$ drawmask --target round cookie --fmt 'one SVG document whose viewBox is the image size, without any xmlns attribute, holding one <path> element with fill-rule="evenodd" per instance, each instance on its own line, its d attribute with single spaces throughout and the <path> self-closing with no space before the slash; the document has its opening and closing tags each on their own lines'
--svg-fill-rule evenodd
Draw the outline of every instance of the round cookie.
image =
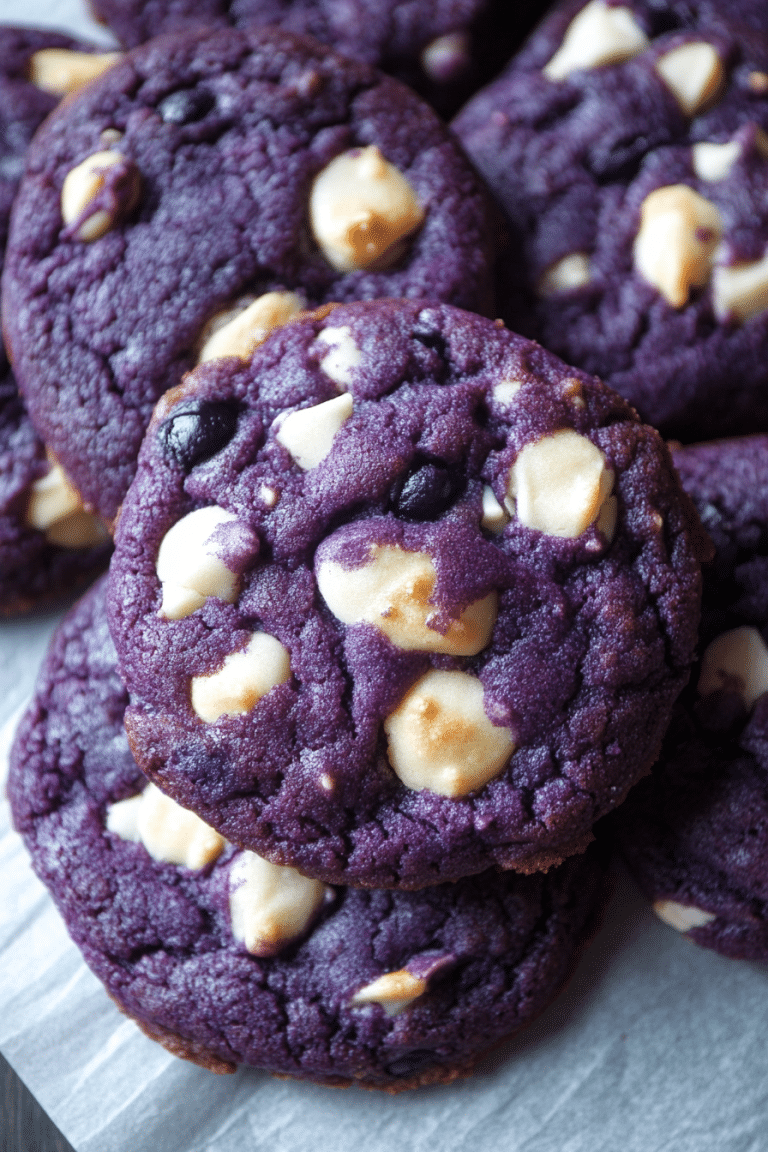
<svg viewBox="0 0 768 1152">
<path fill-rule="evenodd" d="M 491 874 L 418 893 L 332 889 L 235 849 L 144 780 L 131 757 L 121 721 L 127 698 L 118 675 L 104 610 L 104 584 L 89 592 L 60 627 L 40 676 L 35 699 L 21 726 L 13 750 L 9 789 L 15 822 L 25 839 L 37 874 L 48 886 L 86 960 L 122 1010 L 175 1053 L 218 1072 L 232 1072 L 242 1062 L 284 1075 L 332 1084 L 354 1083 L 395 1091 L 468 1073 L 482 1051 L 535 1017 L 555 995 L 570 971 L 603 888 L 603 869 L 592 853 L 568 861 L 550 874 L 527 877 Z"/>
<path fill-rule="evenodd" d="M 434 297 L 482 311 L 490 307 L 490 257 L 485 195 L 457 145 L 431 110 L 397 82 L 306 40 L 274 29 L 226 30 L 160 38 L 128 55 L 117 67 L 55 113 L 35 140 L 16 204 L 4 286 L 4 324 L 12 361 L 33 420 L 88 504 L 112 520 L 133 474 L 138 449 L 155 401 L 201 358 L 222 353 L 217 328 L 247 306 L 255 310 L 251 343 L 307 303 L 385 296 Z"/>
<path fill-rule="evenodd" d="M 637 786 L 614 818 L 619 847 L 637 881 L 663 919 L 698 943 L 730 956 L 767 961 L 768 952 L 768 646 L 768 437 L 758 436 L 687 447 L 674 453 L 683 480 L 716 544 L 715 561 L 705 571 L 699 663 L 681 699 L 652 776 Z"/>
<path fill-rule="evenodd" d="M 700 3 L 663 5 L 580 0 L 556 8 L 503 75 L 468 104 L 454 123 L 457 133 L 509 216 L 517 248 L 502 261 L 501 311 L 509 325 L 535 337 L 566 360 L 601 376 L 664 433 L 686 440 L 768 428 L 768 21 L 763 8 L 761 35 L 757 7 Z"/>
<path fill-rule="evenodd" d="M 323 310 L 275 331 L 248 363 L 224 359 L 201 366 L 159 404 L 118 526 L 110 596 L 111 625 L 132 703 L 125 718 L 136 761 L 169 793 L 235 842 L 325 881 L 413 889 L 497 866 L 525 871 L 546 867 L 585 846 L 594 820 L 618 803 L 654 760 L 673 701 L 686 679 L 695 643 L 700 588 L 692 508 L 684 498 L 662 442 L 616 394 L 494 322 L 445 306 L 381 300 Z"/>
<path fill-rule="evenodd" d="M 203 24 L 243 27 L 253 23 L 278 25 L 292 32 L 310 34 L 344 54 L 379 67 L 409 84 L 446 116 L 456 111 L 471 93 L 492 77 L 503 65 L 546 6 L 545 0 L 517 0 L 513 5 L 500 0 L 416 0 L 282 0 L 188 0 L 170 5 L 163 0 L 95 0 L 94 7 L 99 17 L 113 29 L 123 43 L 131 48 L 157 35 Z"/>
<path fill-rule="evenodd" d="M 107 559 L 106 532 L 79 510 L 78 498 L 64 478 L 46 459 L 44 446 L 33 430 L 3 353 L 0 349 L 0 615 L 18 612 L 68 591 L 103 567 Z M 115 62 L 120 53 L 100 53 L 67 37 L 37 29 L 0 27 L 0 267 L 4 255 L 10 213 L 30 140 L 44 118 L 52 111 L 61 97 L 77 89 Z"/>
</svg>

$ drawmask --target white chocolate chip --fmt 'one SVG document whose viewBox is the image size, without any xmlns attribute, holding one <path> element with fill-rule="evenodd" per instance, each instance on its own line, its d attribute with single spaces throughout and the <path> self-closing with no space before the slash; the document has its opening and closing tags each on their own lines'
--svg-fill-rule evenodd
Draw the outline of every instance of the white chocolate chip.
<svg viewBox="0 0 768 1152">
<path fill-rule="evenodd" d="M 511 405 L 516 398 L 523 386 L 523 382 L 519 380 L 503 380 L 494 385 L 492 392 L 492 396 L 494 401 L 503 407 L 507 407 Z"/>
<path fill-rule="evenodd" d="M 156 571 L 163 588 L 162 604 L 158 614 L 165 619 L 178 620 L 191 614 L 203 605 L 211 595 L 232 604 L 236 600 L 239 588 L 239 576 L 228 568 L 218 554 L 219 544 L 212 538 L 222 525 L 236 522 L 238 517 L 215 505 L 193 511 L 172 526 L 166 534 L 159 548 Z"/>
<path fill-rule="evenodd" d="M 704 696 L 727 687 L 729 681 L 736 681 L 746 709 L 750 710 L 761 695 L 768 691 L 768 649 L 756 627 L 742 626 L 722 634 L 709 644 L 703 655 L 698 685 L 699 695 Z"/>
<path fill-rule="evenodd" d="M 444 633 L 429 625 L 437 622 L 440 613 L 431 601 L 438 575 L 428 553 L 406 551 L 395 545 L 372 544 L 370 548 L 367 562 L 360 567 L 347 569 L 332 560 L 318 561 L 316 573 L 318 587 L 333 614 L 346 625 L 367 621 L 378 629 L 399 649 L 409 651 L 427 651 L 458 655 L 474 655 L 488 644 L 499 608 L 497 594 L 493 592 L 465 608 L 457 619 L 452 619 Z"/>
<path fill-rule="evenodd" d="M 693 906 L 684 905 L 670 900 L 658 900 L 653 903 L 653 909 L 657 916 L 665 923 L 680 932 L 685 933 L 693 928 L 705 926 L 717 918 L 714 914 L 706 912 Z"/>
<path fill-rule="evenodd" d="M 612 490 L 614 478 L 613 470 L 607 468 L 604 455 L 590 440 L 571 429 L 564 429 L 523 446 L 510 469 L 505 505 L 524 525 L 555 537 L 576 538 L 599 518 Z"/>
<path fill-rule="evenodd" d="M 220 669 L 213 673 L 192 678 L 190 688 L 190 700 L 194 711 L 205 723 L 213 723 L 223 715 L 235 715 L 250 712 L 258 701 L 274 687 L 288 681 L 291 675 L 290 656 L 287 650 L 276 638 L 264 632 L 255 632 L 246 648 L 229 654 Z"/>
<path fill-rule="evenodd" d="M 751 91 L 757 94 L 763 94 L 768 92 L 768 73 L 761 71 L 751 71 L 748 76 L 748 85 Z"/>
<path fill-rule="evenodd" d="M 655 66 L 658 73 L 676 99 L 683 113 L 691 118 L 716 97 L 724 82 L 725 72 L 721 58 L 713 46 L 704 40 L 684 44 L 659 57 Z"/>
<path fill-rule="evenodd" d="M 508 522 L 510 518 L 507 512 L 498 501 L 491 487 L 487 485 L 483 486 L 482 502 L 482 511 L 481 526 L 486 530 L 496 534 L 501 533 Z"/>
<path fill-rule="evenodd" d="M 309 207 L 312 232 L 325 257 L 335 269 L 345 272 L 375 266 L 379 268 L 389 267 L 402 256 L 404 242 L 422 223 L 425 215 L 410 184 L 403 174 L 383 157 L 377 146 L 355 149 L 336 157 L 316 176 L 311 190 Z"/>
<path fill-rule="evenodd" d="M 335 784 L 334 779 L 327 773 L 323 773 L 320 777 L 320 784 L 324 791 L 331 792 L 335 789 Z"/>
<path fill-rule="evenodd" d="M 60 48 L 46 48 L 33 53 L 30 63 L 30 80 L 39 88 L 55 96 L 64 96 L 77 91 L 86 84 L 100 75 L 122 58 L 122 52 L 88 53 Z"/>
<path fill-rule="evenodd" d="M 726 178 L 741 155 L 742 147 L 738 140 L 732 140 L 725 143 L 698 142 L 692 146 L 692 163 L 695 174 L 699 179 L 709 182 L 716 182 Z"/>
<path fill-rule="evenodd" d="M 67 173 L 63 183 L 61 197 L 61 209 L 64 225 L 73 225 L 86 211 L 103 187 L 105 170 L 125 162 L 124 156 L 116 152 L 101 151 L 93 154 Z M 86 217 L 75 234 L 77 239 L 89 242 L 96 240 L 106 234 L 114 224 L 114 217 L 104 209 L 99 209 Z M 137 184 L 134 192 L 125 206 L 126 210 L 136 202 L 139 190 Z"/>
<path fill-rule="evenodd" d="M 261 485 L 259 492 L 260 498 L 267 507 L 274 507 L 278 499 L 278 492 L 273 488 L 267 485 Z"/>
<path fill-rule="evenodd" d="M 293 292 L 270 292 L 261 296 L 241 310 L 229 311 L 215 318 L 210 327 L 212 332 L 205 341 L 198 357 L 198 363 L 204 363 L 211 360 L 228 356 L 236 356 L 247 361 L 254 351 L 266 338 L 271 331 L 287 323 L 303 309 L 303 301 Z"/>
<path fill-rule="evenodd" d="M 329 327 L 322 330 L 316 338 L 316 344 L 326 345 L 331 349 L 320 362 L 320 369 L 341 389 L 346 389 L 352 384 L 354 370 L 362 364 L 363 356 L 362 352 L 355 344 L 351 328 L 347 325 L 339 327 Z"/>
<path fill-rule="evenodd" d="M 589 257 L 586 253 L 575 252 L 564 257 L 548 268 L 539 279 L 538 288 L 539 295 L 551 296 L 577 289 L 589 283 L 591 276 Z"/>
<path fill-rule="evenodd" d="M 109 535 L 102 523 L 94 516 L 83 509 L 79 496 L 60 465 L 52 458 L 49 472 L 31 485 L 26 521 L 29 526 L 45 533 L 48 542 L 56 546 L 73 550 L 93 547 L 104 543 L 109 539 Z"/>
<path fill-rule="evenodd" d="M 106 128 L 100 134 L 100 141 L 104 144 L 109 146 L 121 140 L 123 136 L 122 132 L 113 128 Z"/>
<path fill-rule="evenodd" d="M 293 868 L 274 865 L 250 851 L 244 851 L 235 861 L 230 872 L 229 906 L 233 936 L 253 955 L 263 957 L 275 955 L 288 943 L 304 933 L 326 898 L 326 888 L 321 882 L 306 878 Z"/>
<path fill-rule="evenodd" d="M 615 531 L 618 514 L 618 503 L 615 496 L 609 496 L 603 504 L 596 522 L 596 526 L 608 543 L 612 542 Z"/>
<path fill-rule="evenodd" d="M 672 307 L 681 308 L 687 303 L 692 287 L 702 287 L 709 279 L 716 249 L 723 230 L 722 218 L 717 208 L 686 185 L 679 184 L 656 189 L 645 198 L 641 207 L 641 224 L 634 246 L 634 260 L 636 268 L 646 281 L 656 288 Z"/>
<path fill-rule="evenodd" d="M 107 812 L 106 829 L 125 840 L 142 843 L 154 860 L 180 865 L 193 869 L 200 869 L 216 860 L 226 846 L 224 838 L 192 812 L 185 809 L 150 782 L 140 795 L 110 805 Z"/>
<path fill-rule="evenodd" d="M 602 0 L 590 0 L 570 23 L 560 48 L 543 69 L 544 74 L 549 80 L 556 81 L 562 80 L 575 71 L 595 68 L 604 65 L 617 63 L 631 58 L 645 50 L 649 41 L 630 8 L 609 6 Z"/>
<path fill-rule="evenodd" d="M 297 465 L 304 470 L 309 470 L 319 465 L 331 452 L 335 435 L 353 413 L 353 397 L 347 392 L 339 396 L 319 404 L 292 412 L 281 419 L 276 432 L 276 439 L 289 453 Z"/>
<path fill-rule="evenodd" d="M 71 514 L 82 509 L 80 497 L 69 480 L 60 464 L 53 462 L 48 472 L 32 484 L 26 518 L 28 525 L 41 531 L 49 529 L 53 524 L 63 520 Z"/>
<path fill-rule="evenodd" d="M 465 32 L 451 32 L 438 37 L 428 43 L 421 53 L 420 60 L 424 72 L 435 82 L 444 83 L 457 77 L 471 64 L 471 48 L 469 38 Z"/>
<path fill-rule="evenodd" d="M 730 319 L 743 322 L 766 311 L 768 307 L 768 250 L 760 260 L 733 265 L 716 265 L 712 277 L 712 296 L 715 315 L 721 322 Z"/>
<path fill-rule="evenodd" d="M 95 547 L 106 543 L 110 538 L 108 531 L 97 517 L 81 508 L 73 512 L 52 524 L 46 531 L 46 538 L 51 545 L 73 550 Z"/>
<path fill-rule="evenodd" d="M 384 975 L 359 990 L 352 999 L 351 1004 L 356 1005 L 375 1003 L 380 1004 L 388 1016 L 395 1016 L 427 991 L 428 985 L 426 980 L 414 976 L 404 968 Z"/>
<path fill-rule="evenodd" d="M 502 771 L 516 747 L 511 729 L 492 724 L 485 713 L 483 687 L 479 679 L 464 672 L 431 670 L 416 683 L 383 723 L 389 741 L 389 760 L 396 774 L 409 790 L 427 790 L 448 797 L 459 797 L 478 790 Z"/>
</svg>

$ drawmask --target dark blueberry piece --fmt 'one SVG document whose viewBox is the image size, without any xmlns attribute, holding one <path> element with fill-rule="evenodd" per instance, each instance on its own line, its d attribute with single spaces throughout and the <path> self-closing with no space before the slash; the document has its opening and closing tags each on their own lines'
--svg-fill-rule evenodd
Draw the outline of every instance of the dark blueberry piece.
<svg viewBox="0 0 768 1152">
<path fill-rule="evenodd" d="M 178 124 L 190 123 L 202 119 L 213 107 L 215 103 L 215 96 L 209 91 L 197 89 L 175 91 L 165 98 L 158 106 L 159 113 L 164 122 Z"/>
<path fill-rule="evenodd" d="M 413 335 L 416 340 L 424 346 L 436 352 L 441 359 L 448 360 L 446 342 L 442 334 L 434 331 L 424 332 L 414 331 Z"/>
<path fill-rule="evenodd" d="M 442 465 L 427 463 L 412 469 L 394 500 L 395 512 L 406 519 L 421 521 L 436 519 L 451 506 L 464 487 L 465 481 L 460 473 Z"/>
<path fill-rule="evenodd" d="M 172 457 L 187 471 L 221 451 L 232 438 L 236 429 L 238 414 L 237 408 L 231 402 L 193 401 L 179 407 L 162 425 L 159 433 L 165 452 Z"/>
<path fill-rule="evenodd" d="M 410 1052 L 391 1062 L 387 1067 L 387 1072 L 391 1075 L 397 1077 L 404 1077 L 413 1076 L 435 1060 L 435 1054 L 429 1050 L 415 1049 Z"/>
<path fill-rule="evenodd" d="M 632 180 L 646 155 L 667 142 L 668 133 L 662 129 L 653 136 L 641 135 L 632 135 L 616 140 L 604 140 L 592 150 L 589 159 L 589 166 L 599 182 L 608 182 L 618 180 Z"/>
</svg>

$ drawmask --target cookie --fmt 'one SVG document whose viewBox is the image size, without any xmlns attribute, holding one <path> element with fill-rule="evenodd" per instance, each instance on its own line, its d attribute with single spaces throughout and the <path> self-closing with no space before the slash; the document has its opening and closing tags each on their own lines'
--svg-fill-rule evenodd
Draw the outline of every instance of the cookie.
<svg viewBox="0 0 768 1152">
<path fill-rule="evenodd" d="M 653 775 L 635 788 L 616 816 L 615 829 L 621 851 L 638 882 L 661 918 L 696 942 L 729 956 L 766 961 L 768 952 L 768 646 L 768 437 L 757 436 L 688 447 L 674 453 L 679 472 L 717 546 L 715 562 L 705 569 L 700 658 L 681 700 Z"/>
<path fill-rule="evenodd" d="M 240 350 L 309 303 L 383 296 L 434 297 L 483 311 L 490 306 L 489 228 L 484 194 L 455 142 L 431 110 L 397 82 L 306 40 L 274 29 L 225 30 L 160 38 L 135 52 L 52 116 L 33 144 L 16 206 L 7 259 L 4 304 L 5 331 L 14 367 L 33 420 L 87 503 L 112 520 L 133 474 L 140 442 L 155 401 L 198 361 L 232 349 L 233 330 L 219 327 L 234 322 Z"/>
<path fill-rule="evenodd" d="M 100 19 L 107 23 L 126 46 L 133 47 L 159 34 L 203 24 L 245 26 L 253 23 L 278 25 L 289 31 L 312 35 L 342 53 L 378 67 L 411 85 L 444 115 L 454 113 L 467 98 L 501 68 L 546 6 L 543 0 L 518 0 L 513 6 L 500 0 L 450 0 L 437 5 L 429 0 L 355 0 L 351 3 L 338 0 L 233 0 L 188 0 L 170 5 L 160 0 L 96 0 L 94 7 Z"/>
<path fill-rule="evenodd" d="M 503 265 L 500 310 L 510 325 L 538 339 L 569 362 L 600 375 L 664 433 L 685 441 L 768 428 L 768 39 L 768 16 L 752 5 L 634 3 L 619 6 L 593 0 L 562 5 L 545 20 L 507 71 L 466 106 L 453 126 L 506 211 L 514 231 L 513 248 Z"/>
<path fill-rule="evenodd" d="M 13 375 L 7 370 L 0 382 L 0 616 L 27 610 L 65 595 L 94 576 L 105 567 L 111 550 L 110 535 L 97 519 L 84 510 L 78 496 L 58 465 L 46 457 L 44 447 L 33 429 L 20 398 Z"/>
<path fill-rule="evenodd" d="M 118 675 L 104 611 L 104 585 L 92 589 L 61 625 L 40 676 L 34 702 L 22 723 L 13 749 L 9 789 L 15 822 L 24 837 L 38 875 L 46 883 L 85 959 L 124 1012 L 173 1052 L 217 1072 L 231 1072 L 241 1062 L 284 1075 L 332 1084 L 357 1083 L 391 1092 L 468 1073 L 480 1053 L 536 1016 L 556 994 L 570 970 L 603 886 L 602 866 L 592 854 L 572 860 L 546 876 L 519 877 L 492 873 L 417 894 L 333 889 L 229 846 L 214 831 L 146 783 L 131 757 L 122 723 L 127 697 Z"/>
<path fill-rule="evenodd" d="M 45 449 L 31 425 L 5 357 L 0 348 L 0 615 L 18 612 L 62 594 L 95 574 L 107 562 L 106 532 L 81 509 L 78 497 L 60 470 L 46 460 Z M 11 207 L 23 169 L 26 150 L 35 131 L 61 98 L 102 72 L 119 58 L 120 53 L 100 53 L 67 37 L 37 29 L 0 27 L 0 268 L 5 248 Z"/>
<path fill-rule="evenodd" d="M 587 843 L 594 820 L 616 804 L 654 760 L 673 701 L 686 679 L 696 639 L 700 577 L 689 509 L 660 438 L 616 394 L 494 322 L 445 306 L 381 300 L 324 310 L 276 330 L 248 363 L 221 359 L 200 367 L 161 402 L 142 449 L 141 464 L 122 510 L 111 571 L 110 622 L 132 702 L 125 719 L 136 760 L 154 781 L 235 843 L 331 883 L 414 889 L 496 866 L 525 870 L 547 867 Z"/>
<path fill-rule="evenodd" d="M 121 54 L 114 52 L 96 52 L 93 47 L 47 30 L 0 26 L 0 195 L 0 250 L 4 252 L 11 206 L 23 171 L 26 152 L 33 136 L 42 122 L 56 106 L 61 97 L 69 94 L 100 74 L 118 60 Z"/>
</svg>

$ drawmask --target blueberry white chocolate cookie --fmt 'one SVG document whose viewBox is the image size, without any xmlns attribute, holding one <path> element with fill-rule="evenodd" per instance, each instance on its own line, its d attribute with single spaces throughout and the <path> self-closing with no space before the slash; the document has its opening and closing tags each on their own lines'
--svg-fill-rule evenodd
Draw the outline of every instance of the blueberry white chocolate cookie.
<svg viewBox="0 0 768 1152">
<path fill-rule="evenodd" d="M 553 10 L 503 75 L 470 102 L 454 123 L 461 139 L 508 214 L 520 249 L 503 260 L 500 308 L 508 323 L 534 336 L 566 360 L 600 376 L 635 405 L 644 419 L 683 441 L 768 428 L 768 8 L 749 4 L 570 1 Z"/>
<path fill-rule="evenodd" d="M 111 625 L 131 700 L 125 720 L 137 762 L 161 787 L 235 843 L 325 881 L 414 889 L 496 866 L 526 870 L 547 867 L 587 843 L 594 819 L 616 805 L 654 760 L 672 703 L 687 676 L 696 636 L 700 576 L 691 529 L 695 520 L 660 439 L 616 394 L 497 324 L 447 306 L 382 301 L 327 308 L 275 331 L 249 361 L 219 360 L 202 365 L 161 401 L 143 445 L 139 470 L 121 512 L 110 589 Z"/>
<path fill-rule="evenodd" d="M 117 672 L 105 618 L 103 586 L 96 586 L 71 613 L 56 636 L 13 750 L 9 791 L 16 825 L 23 835 L 37 873 L 49 887 L 76 943 L 117 1004 L 149 1034 L 175 1053 L 217 1072 L 231 1072 L 241 1062 L 284 1075 L 333 1084 L 357 1083 L 391 1092 L 468 1073 L 483 1050 L 537 1016 L 555 995 L 570 971 L 602 892 L 602 868 L 592 852 L 568 861 L 545 876 L 485 875 L 417 893 L 333 889 L 228 844 L 215 831 L 145 781 L 131 757 L 121 719 L 128 699 Z"/>
<path fill-rule="evenodd" d="M 490 239 L 485 196 L 458 146 L 432 110 L 397 82 L 363 64 L 344 59 L 312 40 L 271 29 L 248 28 L 164 36 L 133 52 L 53 114 L 35 140 L 16 204 L 7 257 L 4 316 L 10 355 L 34 423 L 84 498 L 109 520 L 114 517 L 134 471 L 138 448 L 156 400 L 198 361 L 231 352 L 247 353 L 267 332 L 309 303 L 386 296 L 438 298 L 483 311 L 490 308 Z"/>
<path fill-rule="evenodd" d="M 716 545 L 715 563 L 705 569 L 700 656 L 690 684 L 682 696 L 653 775 L 634 789 L 617 816 L 615 828 L 626 862 L 663 920 L 701 944 L 731 956 L 767 961 L 768 953 L 768 644 L 768 437 L 756 436 L 690 446 L 674 453 L 681 477 Z"/>
</svg>

